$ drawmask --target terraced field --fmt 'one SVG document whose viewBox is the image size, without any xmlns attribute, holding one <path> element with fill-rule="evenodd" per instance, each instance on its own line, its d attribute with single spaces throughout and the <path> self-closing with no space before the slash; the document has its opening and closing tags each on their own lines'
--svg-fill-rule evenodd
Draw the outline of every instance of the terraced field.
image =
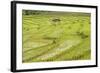
<svg viewBox="0 0 100 73">
<path fill-rule="evenodd" d="M 90 17 L 91 17 L 89 13 L 84 13 L 66 12 L 59 12 L 43 11 L 39 11 L 23 10 L 23 17 L 22 22 L 23 20 L 23 44 L 22 59 L 23 63 L 40 62 L 58 61 L 80 60 L 84 60 L 91 59 L 91 55 L 90 38 Z M 32 13 L 25 13 L 29 11 Z"/>
</svg>

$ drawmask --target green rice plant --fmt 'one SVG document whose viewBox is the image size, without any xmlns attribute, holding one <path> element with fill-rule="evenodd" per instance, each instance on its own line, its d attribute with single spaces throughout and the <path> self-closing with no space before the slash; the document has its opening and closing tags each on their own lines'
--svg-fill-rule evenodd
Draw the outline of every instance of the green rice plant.
<svg viewBox="0 0 100 73">
<path fill-rule="evenodd" d="M 23 63 L 40 62 L 58 61 L 63 61 L 80 60 L 84 60 L 91 59 L 91 55 L 90 38 L 91 36 L 90 31 L 91 33 L 90 29 L 91 25 L 90 24 L 90 15 L 89 13 L 85 13 L 69 12 L 65 12 L 47 11 L 41 11 L 23 10 L 22 20 L 23 28 L 23 33 L 22 31 L 23 36 L 23 40 L 22 45 L 23 43 L 22 57 L 22 61 Z"/>
</svg>

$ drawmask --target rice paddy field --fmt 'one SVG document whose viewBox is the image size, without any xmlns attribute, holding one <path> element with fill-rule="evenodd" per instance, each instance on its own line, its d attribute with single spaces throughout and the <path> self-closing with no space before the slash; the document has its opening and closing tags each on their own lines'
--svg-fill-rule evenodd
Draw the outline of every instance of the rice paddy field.
<svg viewBox="0 0 100 73">
<path fill-rule="evenodd" d="M 22 32 L 23 30 L 23 34 L 22 38 L 23 38 L 22 44 L 23 42 L 22 61 L 24 63 L 41 62 L 61 61 L 65 61 L 82 60 L 87 60 L 91 59 L 90 35 L 91 31 L 90 30 L 91 25 L 90 20 L 91 17 L 89 13 L 85 13 L 71 12 L 65 12 L 47 11 L 37 11 L 27 10 L 23 10 L 22 17 L 23 27 Z"/>
</svg>

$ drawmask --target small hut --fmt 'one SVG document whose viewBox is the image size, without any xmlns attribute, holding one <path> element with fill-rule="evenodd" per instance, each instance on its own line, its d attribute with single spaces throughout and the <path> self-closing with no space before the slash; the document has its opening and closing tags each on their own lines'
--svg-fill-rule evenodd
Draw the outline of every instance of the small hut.
<svg viewBox="0 0 100 73">
<path fill-rule="evenodd" d="M 60 25 L 61 19 L 59 18 L 53 18 L 51 21 L 54 26 L 58 25 L 59 23 Z"/>
</svg>

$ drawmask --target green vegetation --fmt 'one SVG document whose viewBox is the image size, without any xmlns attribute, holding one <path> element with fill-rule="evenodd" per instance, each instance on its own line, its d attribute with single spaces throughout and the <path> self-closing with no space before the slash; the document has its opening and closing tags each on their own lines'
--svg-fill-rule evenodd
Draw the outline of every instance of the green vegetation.
<svg viewBox="0 0 100 73">
<path fill-rule="evenodd" d="M 22 17 L 23 17 L 22 22 L 23 20 L 23 46 L 22 59 L 23 63 L 40 62 L 57 61 L 63 61 L 80 60 L 86 60 L 91 59 L 91 55 L 90 38 L 90 19 L 91 17 L 89 13 L 85 13 L 71 12 L 65 12 L 47 11 L 37 11 L 27 10 L 23 10 Z"/>
</svg>

